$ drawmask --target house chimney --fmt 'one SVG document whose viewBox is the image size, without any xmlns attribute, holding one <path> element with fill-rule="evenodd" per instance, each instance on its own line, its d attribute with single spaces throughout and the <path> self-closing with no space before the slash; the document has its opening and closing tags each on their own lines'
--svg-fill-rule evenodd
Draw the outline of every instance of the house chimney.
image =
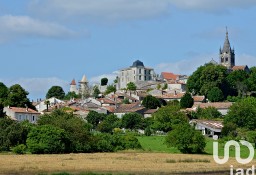
<svg viewBox="0 0 256 175">
<path fill-rule="evenodd" d="M 27 104 L 25 104 L 26 108 L 26 112 L 28 112 L 28 108 Z"/>
</svg>

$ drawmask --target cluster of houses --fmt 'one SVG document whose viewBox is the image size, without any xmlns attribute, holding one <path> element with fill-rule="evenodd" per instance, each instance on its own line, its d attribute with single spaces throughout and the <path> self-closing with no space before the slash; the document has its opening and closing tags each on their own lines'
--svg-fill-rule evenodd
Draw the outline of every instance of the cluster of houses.
<svg viewBox="0 0 256 175">
<path fill-rule="evenodd" d="M 188 77 L 189 76 L 176 74 L 169 72 L 162 72 L 159 76 L 155 73 L 153 68 L 145 67 L 143 62 L 137 60 L 129 67 L 120 70 L 115 84 L 117 91 L 98 98 L 91 98 L 93 97 L 86 98 L 90 92 L 86 76 L 84 75 L 79 83 L 78 89 L 74 78 L 70 84 L 70 92 L 82 95 L 82 99 L 71 99 L 67 101 L 60 100 L 53 97 L 46 100 L 38 101 L 33 104 L 36 107 L 37 111 L 27 108 L 5 107 L 4 110 L 8 116 L 15 120 L 21 121 L 28 120 L 34 124 L 42 114 L 49 113 L 56 109 L 67 107 L 76 115 L 85 120 L 90 111 L 95 111 L 99 113 L 110 114 L 114 114 L 121 118 L 125 113 L 135 112 L 141 114 L 146 118 L 151 116 L 159 109 L 148 109 L 141 105 L 142 99 L 148 95 L 151 95 L 161 100 L 165 100 L 166 102 L 176 100 L 180 101 L 186 91 L 186 85 Z M 235 57 L 234 50 L 231 49 L 228 37 L 228 32 L 226 32 L 226 38 L 222 49 L 220 49 L 219 57 L 219 64 L 223 65 L 227 67 L 229 71 L 236 70 L 241 70 L 248 71 L 248 66 L 235 66 Z M 193 96 L 194 104 L 192 108 L 186 109 L 187 112 L 191 111 L 195 111 L 199 108 L 215 107 L 223 116 L 226 115 L 232 103 L 230 102 L 222 102 L 214 103 L 208 102 L 205 96 Z M 219 135 L 223 126 L 220 121 L 193 120 L 189 123 L 195 124 L 197 130 L 202 130 L 202 134 L 212 135 Z M 126 88 L 128 82 L 132 82 L 137 86 L 136 91 L 127 91 Z M 211 64 L 218 64 L 215 60 L 211 60 Z M 100 90 L 107 89 L 103 87 L 99 87 Z M 124 104 L 124 100 L 129 102 L 129 104 Z"/>
</svg>

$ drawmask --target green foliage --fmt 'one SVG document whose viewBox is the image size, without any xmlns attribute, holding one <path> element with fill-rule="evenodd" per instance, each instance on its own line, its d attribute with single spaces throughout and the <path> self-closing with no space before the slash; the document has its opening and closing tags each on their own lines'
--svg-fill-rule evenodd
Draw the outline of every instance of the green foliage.
<svg viewBox="0 0 256 175">
<path fill-rule="evenodd" d="M 247 97 L 249 98 L 245 98 L 233 104 L 230 108 L 228 113 L 225 117 L 224 120 L 224 124 L 230 123 L 234 123 L 235 124 L 239 127 L 246 128 L 250 130 L 255 130 L 256 128 L 256 98 L 252 97 Z"/>
<path fill-rule="evenodd" d="M 100 152 L 111 152 L 120 150 L 131 149 L 140 149 L 142 148 L 138 140 L 135 136 L 131 134 L 122 135 L 116 134 L 112 134 L 114 135 L 103 133 L 105 134 L 100 133 L 102 134 L 97 134 L 95 139 L 93 148 L 94 146 L 95 151 Z"/>
<path fill-rule="evenodd" d="M 54 97 L 58 99 L 64 99 L 65 95 L 65 93 L 63 89 L 61 88 L 63 87 L 57 86 L 52 86 L 48 91 L 46 95 L 47 100 L 48 99 L 52 97 Z"/>
<path fill-rule="evenodd" d="M 28 131 L 28 129 L 23 123 L 19 123 L 16 121 L 12 120 L 8 118 L 1 118 L 0 121 L 0 151 L 9 151 L 11 147 L 14 147 L 19 144 L 25 144 L 26 142 L 27 135 Z"/>
<path fill-rule="evenodd" d="M 233 138 L 237 136 L 237 128 L 236 124 L 232 123 L 225 123 L 224 126 L 221 131 L 221 136 L 224 137 L 231 137 Z"/>
<path fill-rule="evenodd" d="M 166 82 L 162 88 L 162 90 L 166 90 L 168 88 L 168 84 Z"/>
<path fill-rule="evenodd" d="M 108 78 L 102 78 L 101 81 L 101 86 L 104 86 L 108 84 Z"/>
<path fill-rule="evenodd" d="M 249 142 L 254 143 L 256 149 L 256 131 L 249 131 L 246 133 L 246 137 Z"/>
<path fill-rule="evenodd" d="M 245 93 L 246 93 L 247 89 L 247 80 L 249 76 L 248 73 L 242 70 L 235 70 L 237 71 L 232 71 L 227 77 L 227 81 L 230 85 L 232 89 L 236 91 L 237 94 L 238 92 L 238 96 L 240 96 Z"/>
<path fill-rule="evenodd" d="M 12 150 L 14 153 L 19 154 L 25 154 L 26 152 L 26 145 L 22 144 L 18 144 L 20 145 L 15 146 Z"/>
<path fill-rule="evenodd" d="M 129 100 L 130 99 L 126 98 L 123 100 L 123 104 L 130 104 Z"/>
<path fill-rule="evenodd" d="M 91 125 L 90 125 L 80 118 L 76 116 L 75 117 L 72 113 L 68 113 L 62 110 L 55 110 L 50 114 L 46 114 L 40 117 L 38 121 L 38 125 L 51 125 L 55 127 L 60 128 L 64 130 L 68 141 L 66 143 L 66 152 L 92 152 L 91 148 L 92 136 L 89 131 L 91 129 Z"/>
<path fill-rule="evenodd" d="M 236 96 L 228 96 L 227 99 L 229 102 L 236 102 L 242 99 L 240 98 L 242 97 Z"/>
<path fill-rule="evenodd" d="M 194 118 L 203 119 L 213 119 L 220 118 L 222 115 L 216 108 L 212 107 L 208 107 L 203 109 L 202 108 L 198 108 L 195 114 L 196 117 Z"/>
<path fill-rule="evenodd" d="M 74 98 L 75 99 L 81 98 L 81 95 L 79 95 L 74 92 L 69 92 L 65 95 L 64 100 L 69 100 Z M 57 98 L 57 97 L 56 96 L 56 98 Z"/>
<path fill-rule="evenodd" d="M 28 149 L 31 153 L 40 154 L 44 154 L 60 153 L 64 153 L 66 148 L 67 136 L 66 138 L 65 132 L 64 130 L 57 127 L 55 127 L 51 125 L 41 125 L 43 126 L 39 126 L 32 128 L 28 135 L 27 142 Z"/>
<path fill-rule="evenodd" d="M 116 87 L 114 85 L 110 85 L 108 86 L 107 87 L 107 88 L 105 92 L 105 94 L 109 94 L 113 92 L 115 93 L 116 91 Z"/>
<path fill-rule="evenodd" d="M 8 89 L 4 83 L 0 82 L 0 104 L 2 102 L 3 103 L 6 99 L 8 95 Z"/>
<path fill-rule="evenodd" d="M 148 95 L 143 99 L 142 104 L 143 106 L 149 109 L 155 109 L 159 107 L 161 107 L 161 103 L 160 102 L 157 98 L 152 96 L 153 95 Z"/>
<path fill-rule="evenodd" d="M 107 116 L 103 119 L 103 121 L 98 124 L 97 129 L 98 130 L 101 132 L 112 133 L 114 129 L 115 128 L 119 128 L 121 125 L 121 121 L 116 115 L 112 114 L 111 114 Z"/>
<path fill-rule="evenodd" d="M 98 98 L 100 93 L 100 91 L 98 87 L 99 86 L 94 86 L 93 91 L 93 96 L 94 98 Z"/>
<path fill-rule="evenodd" d="M 7 98 L 5 102 L 5 106 L 9 106 L 18 107 L 26 107 L 26 106 L 30 108 L 35 109 L 35 108 L 31 103 L 27 97 L 28 94 L 30 94 L 18 84 L 15 84 L 9 88 L 9 90 Z"/>
<path fill-rule="evenodd" d="M 212 89 L 208 91 L 207 97 L 209 101 L 214 102 L 219 102 L 224 100 L 224 96 L 222 91 L 217 87 L 213 87 Z"/>
<path fill-rule="evenodd" d="M 180 107 L 179 106 L 171 105 L 167 105 L 167 106 L 160 108 L 157 112 L 153 114 L 154 122 L 152 125 L 152 129 L 161 131 L 166 132 L 171 131 L 175 125 L 182 123 L 187 123 L 188 121 L 188 119 L 184 113 L 180 111 Z"/>
<path fill-rule="evenodd" d="M 129 82 L 127 85 L 127 90 L 134 91 L 138 88 L 136 86 L 133 82 Z"/>
<path fill-rule="evenodd" d="M 206 142 L 204 136 L 198 131 L 197 131 L 192 127 L 188 124 L 184 124 L 180 125 L 177 125 L 173 131 L 169 132 L 166 138 L 166 143 L 167 145 L 176 147 L 183 153 L 201 153 L 203 152 L 206 145 Z"/>
<path fill-rule="evenodd" d="M 124 128 L 133 130 L 136 129 L 140 129 L 142 126 L 143 116 L 137 113 L 125 113 L 127 114 L 123 115 L 122 119 L 121 122 L 122 120 L 122 125 Z"/>
<path fill-rule="evenodd" d="M 2 118 L 6 116 L 5 112 L 4 111 L 4 107 L 3 103 L 0 102 L 0 118 Z"/>
<path fill-rule="evenodd" d="M 97 128 L 98 124 L 102 121 L 103 121 L 103 120 L 106 116 L 105 114 L 99 113 L 95 111 L 90 111 L 88 114 L 86 119 L 88 120 L 86 121 L 92 125 L 94 129 Z"/>
<path fill-rule="evenodd" d="M 158 84 L 157 87 L 158 90 L 162 89 L 161 88 L 161 84 Z"/>
<path fill-rule="evenodd" d="M 192 97 L 190 93 L 185 93 L 183 97 L 181 98 L 180 103 L 181 108 L 191 108 L 192 107 L 194 103 L 194 99 Z"/>
<path fill-rule="evenodd" d="M 247 84 L 248 82 L 248 87 L 250 91 L 256 91 L 256 67 L 252 67 L 251 69 L 250 67 L 250 72 L 248 80 Z"/>
<path fill-rule="evenodd" d="M 150 127 L 146 127 L 144 132 L 145 132 L 146 137 L 147 136 L 151 136 L 152 134 L 151 128 Z"/>
<path fill-rule="evenodd" d="M 209 64 L 205 64 L 207 65 L 201 66 L 188 78 L 187 85 L 188 91 L 194 94 L 207 95 L 210 90 L 215 87 L 219 87 L 224 94 L 224 97 L 228 96 L 231 92 L 230 90 L 230 86 L 227 82 L 226 79 L 227 75 L 227 71 L 226 67 L 219 65 Z"/>
</svg>

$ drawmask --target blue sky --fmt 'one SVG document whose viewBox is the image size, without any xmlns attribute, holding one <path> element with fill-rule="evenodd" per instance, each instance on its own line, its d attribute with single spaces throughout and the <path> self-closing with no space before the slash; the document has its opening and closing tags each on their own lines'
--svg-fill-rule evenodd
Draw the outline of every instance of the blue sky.
<svg viewBox="0 0 256 175">
<path fill-rule="evenodd" d="M 226 25 L 228 28 L 231 45 L 235 47 L 236 59 L 236 65 L 256 66 L 256 37 L 255 32 L 256 0 L 144 0 L 22 0 L 0 0 L 0 55 L 1 59 L 0 80 L 9 86 L 19 82 L 30 94 L 30 99 L 43 98 L 50 87 L 54 85 L 61 85 L 67 92 L 70 83 L 73 78 L 79 81 L 84 73 L 92 84 L 99 81 L 101 77 L 107 76 L 111 80 L 116 76 L 115 72 L 120 69 L 129 66 L 137 59 L 143 61 L 146 66 L 155 68 L 156 73 L 167 71 L 182 74 L 190 74 L 199 66 L 209 61 L 213 58 L 218 62 L 218 50 L 224 44 Z"/>
</svg>

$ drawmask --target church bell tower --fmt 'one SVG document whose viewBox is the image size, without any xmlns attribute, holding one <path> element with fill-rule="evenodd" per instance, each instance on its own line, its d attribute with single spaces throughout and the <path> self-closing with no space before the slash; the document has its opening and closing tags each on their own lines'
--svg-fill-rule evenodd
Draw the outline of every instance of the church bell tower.
<svg viewBox="0 0 256 175">
<path fill-rule="evenodd" d="M 235 65 L 235 53 L 234 49 L 231 49 L 229 40 L 228 35 L 228 31 L 226 27 L 226 36 L 222 50 L 220 47 L 219 60 L 220 60 L 220 64 L 228 68 L 228 69 L 232 69 Z"/>
</svg>

